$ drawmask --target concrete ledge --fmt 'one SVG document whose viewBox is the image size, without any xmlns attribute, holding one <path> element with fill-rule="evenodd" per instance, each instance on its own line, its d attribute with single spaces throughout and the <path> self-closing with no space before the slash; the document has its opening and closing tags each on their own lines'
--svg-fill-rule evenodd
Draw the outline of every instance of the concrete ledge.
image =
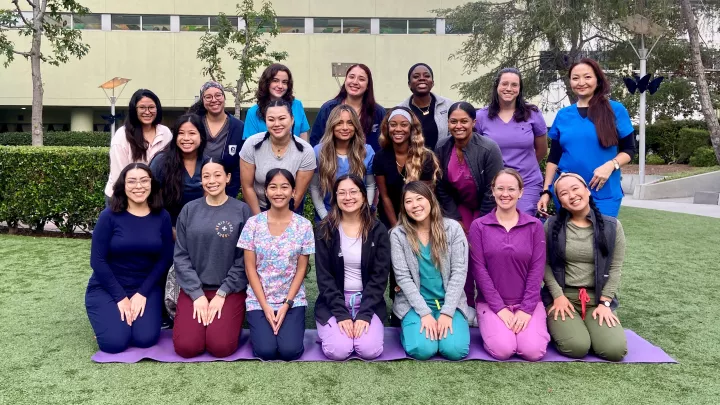
<svg viewBox="0 0 720 405">
<path fill-rule="evenodd" d="M 633 194 L 635 187 L 640 184 L 640 178 L 639 174 L 627 174 L 623 173 L 621 177 L 621 185 L 622 189 L 625 194 Z M 645 175 L 645 184 L 655 183 L 663 179 L 665 177 L 660 175 Z"/>
<path fill-rule="evenodd" d="M 637 200 L 650 200 L 672 198 L 681 198 L 694 197 L 696 192 L 720 192 L 720 170 L 714 172 L 706 173 L 679 179 L 650 184 L 636 185 L 633 191 L 633 198 Z"/>
<path fill-rule="evenodd" d="M 720 192 L 695 192 L 693 201 L 693 205 L 694 204 L 720 205 Z"/>
</svg>

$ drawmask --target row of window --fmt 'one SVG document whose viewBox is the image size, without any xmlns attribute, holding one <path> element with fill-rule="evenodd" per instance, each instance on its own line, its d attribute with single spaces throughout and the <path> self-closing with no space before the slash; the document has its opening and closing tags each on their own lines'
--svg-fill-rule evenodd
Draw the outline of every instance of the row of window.
<svg viewBox="0 0 720 405">
<path fill-rule="evenodd" d="M 145 31 L 171 31 L 171 15 L 130 15 L 112 14 L 110 20 L 110 30 Z M 371 18 L 313 18 L 313 33 L 371 34 Z M 436 34 L 436 19 L 409 19 L 379 18 L 379 34 Z M 217 16 L 179 16 L 179 31 L 190 31 L 203 32 L 207 30 L 217 31 L 219 22 Z M 102 14 L 88 14 L 83 16 L 73 15 L 62 15 L 62 24 L 76 29 L 93 30 L 102 30 Z M 287 17 L 278 17 L 275 22 L 280 33 L 293 33 L 302 34 L 306 33 L 305 18 Z M 461 34 L 447 25 L 444 33 L 451 34 Z M 232 25 L 238 26 L 239 22 L 238 17 L 228 17 Z"/>
</svg>

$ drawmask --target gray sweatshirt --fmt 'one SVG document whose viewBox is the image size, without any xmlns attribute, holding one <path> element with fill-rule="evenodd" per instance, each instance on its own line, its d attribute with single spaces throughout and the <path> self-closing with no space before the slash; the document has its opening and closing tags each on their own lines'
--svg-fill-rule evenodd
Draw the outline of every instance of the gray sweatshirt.
<svg viewBox="0 0 720 405">
<path fill-rule="evenodd" d="M 468 243 L 463 230 L 457 221 L 445 217 L 444 224 L 448 245 L 447 253 L 442 257 L 441 266 L 441 274 L 446 295 L 440 313 L 453 317 L 457 308 L 465 316 L 469 323 L 475 318 L 475 310 L 467 305 L 467 301 L 464 289 L 468 268 Z M 409 243 L 405 229 L 401 225 L 392 229 L 390 236 L 392 264 L 397 283 L 401 290 L 396 295 L 393 305 L 393 313 L 402 319 L 412 307 L 421 317 L 432 313 L 420 291 L 420 277 L 418 260 Z"/>
<path fill-rule="evenodd" d="M 174 262 L 178 283 L 185 293 L 193 300 L 203 296 L 203 289 L 217 289 L 229 294 L 245 290 L 247 286 L 243 250 L 236 247 L 242 229 L 251 213 L 247 204 L 230 197 L 222 206 L 209 206 L 204 198 L 197 199 L 185 205 L 179 215 L 176 227 L 177 236 L 174 255 Z"/>
</svg>

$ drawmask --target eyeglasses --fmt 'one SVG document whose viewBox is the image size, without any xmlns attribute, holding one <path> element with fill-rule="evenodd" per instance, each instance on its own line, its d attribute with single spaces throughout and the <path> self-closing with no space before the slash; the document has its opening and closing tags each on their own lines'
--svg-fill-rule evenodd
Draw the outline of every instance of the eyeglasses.
<svg viewBox="0 0 720 405">
<path fill-rule="evenodd" d="M 126 181 L 126 188 L 130 188 L 131 189 L 136 188 L 138 184 L 142 187 L 144 188 L 148 188 L 151 184 L 151 180 L 146 178 L 138 181 L 139 180 L 131 179 Z"/>
<path fill-rule="evenodd" d="M 357 197 L 360 193 L 361 192 L 357 189 L 352 189 L 354 190 L 347 191 L 343 190 L 339 191 L 336 193 L 337 197 L 343 199 L 349 196 L 349 197 L 353 198 Z"/>
<path fill-rule="evenodd" d="M 519 191 L 517 188 L 511 187 L 506 189 L 505 187 L 495 187 L 494 189 L 496 192 L 501 194 L 506 192 L 510 194 L 515 194 Z"/>
<path fill-rule="evenodd" d="M 222 101 L 224 98 L 224 94 L 222 93 L 217 93 L 214 95 L 207 95 L 203 96 L 203 100 L 209 102 L 213 101 L 213 99 L 218 101 Z"/>
<path fill-rule="evenodd" d="M 156 112 L 157 108 L 156 106 L 138 106 L 136 107 L 137 111 L 138 111 L 142 113 L 147 112 L 153 113 Z"/>
</svg>

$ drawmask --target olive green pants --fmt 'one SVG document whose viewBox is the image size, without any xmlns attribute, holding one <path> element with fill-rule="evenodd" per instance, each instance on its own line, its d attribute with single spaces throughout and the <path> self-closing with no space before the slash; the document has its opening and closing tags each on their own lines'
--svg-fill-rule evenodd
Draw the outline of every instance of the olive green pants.
<svg viewBox="0 0 720 405">
<path fill-rule="evenodd" d="M 599 325 L 599 319 L 593 319 L 592 314 L 596 307 L 594 290 L 586 289 L 591 301 L 586 304 L 586 315 L 584 321 L 581 317 L 581 303 L 578 297 L 580 289 L 569 287 L 565 288 L 565 295 L 576 310 L 573 320 L 566 315 L 564 322 L 559 315 L 557 320 L 553 320 L 555 312 L 547 317 L 548 330 L 556 345 L 558 351 L 565 356 L 573 358 L 583 358 L 591 349 L 597 356 L 610 361 L 621 361 L 627 352 L 627 344 L 624 331 L 620 323 L 611 328 L 604 321 L 602 326 Z"/>
</svg>

